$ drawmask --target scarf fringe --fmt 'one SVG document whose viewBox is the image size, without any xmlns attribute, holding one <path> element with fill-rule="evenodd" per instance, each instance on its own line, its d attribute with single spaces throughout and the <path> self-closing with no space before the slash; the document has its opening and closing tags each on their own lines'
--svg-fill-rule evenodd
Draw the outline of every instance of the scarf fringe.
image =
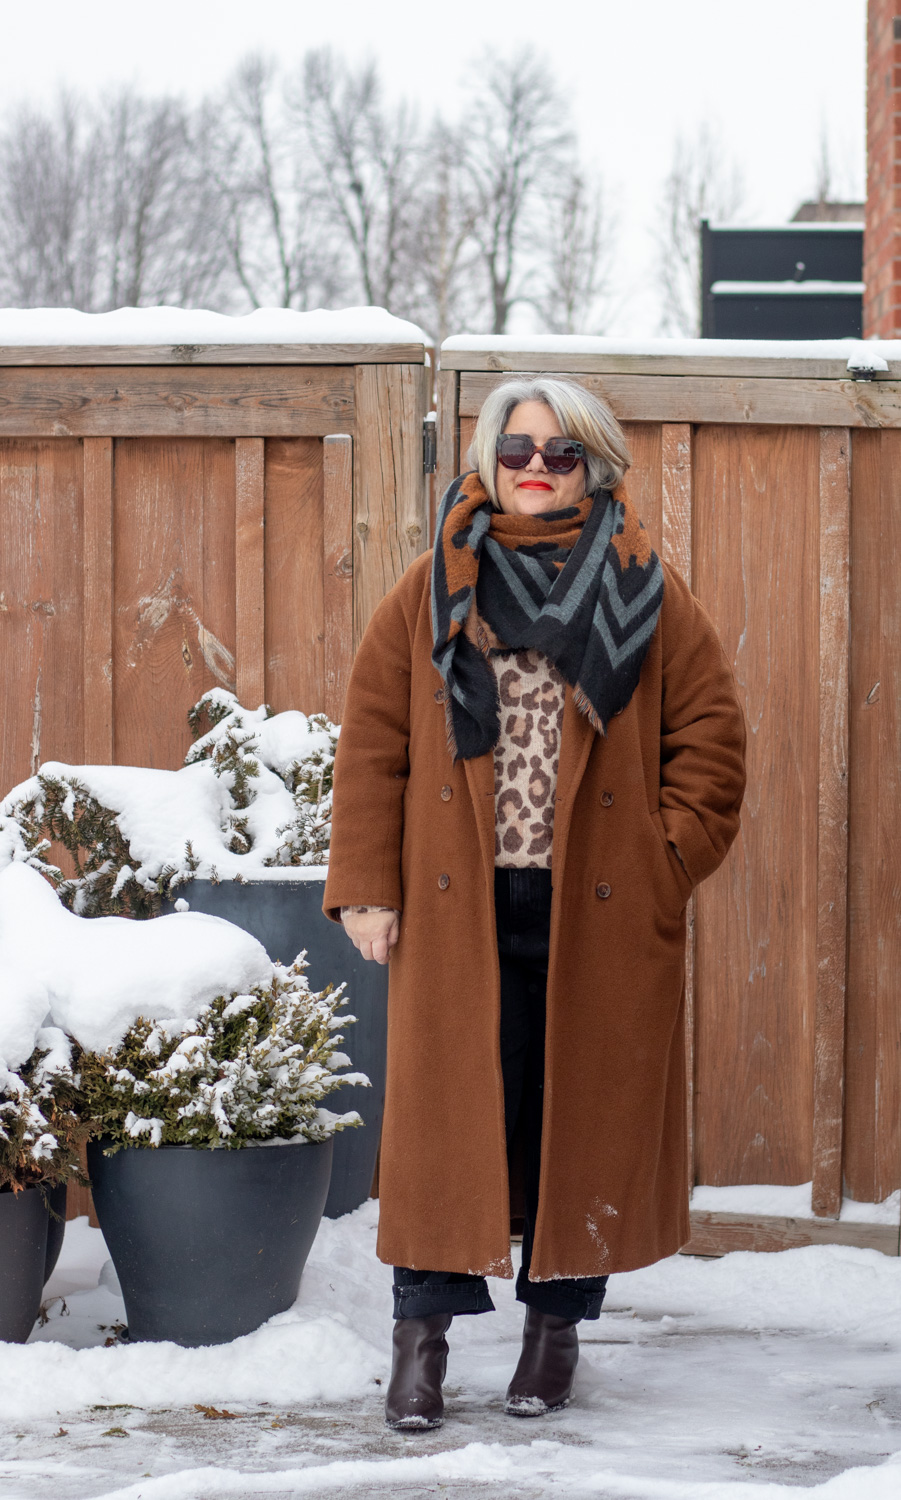
<svg viewBox="0 0 901 1500">
<path fill-rule="evenodd" d="M 575 706 L 589 721 L 593 729 L 603 737 L 606 737 L 606 726 L 594 708 L 582 687 L 577 683 L 572 690 L 573 701 Z"/>
</svg>

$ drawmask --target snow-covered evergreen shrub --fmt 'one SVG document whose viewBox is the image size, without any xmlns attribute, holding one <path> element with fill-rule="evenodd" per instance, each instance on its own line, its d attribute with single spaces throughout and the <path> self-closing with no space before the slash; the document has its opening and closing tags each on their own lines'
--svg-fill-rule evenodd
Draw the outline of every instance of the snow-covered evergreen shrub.
<svg viewBox="0 0 901 1500">
<path fill-rule="evenodd" d="M 55 1186 L 79 1174 L 79 1147 L 89 1133 L 79 1107 L 79 1096 L 71 1065 L 69 1041 L 59 1029 L 48 1027 L 38 1032 L 37 1045 L 27 1063 L 13 1070 L 0 1063 L 0 1188 L 17 1192 L 31 1185 Z"/>
<path fill-rule="evenodd" d="M 154 917 L 196 872 L 211 879 L 261 877 L 265 868 L 326 864 L 330 843 L 333 769 L 338 730 L 323 714 L 307 717 L 295 710 L 275 716 L 267 706 L 246 711 L 231 692 L 215 688 L 201 698 L 187 716 L 195 739 L 182 772 L 149 771 L 142 768 L 72 768 L 51 764 L 9 795 L 0 814 L 0 866 L 22 860 L 40 870 L 56 888 L 66 907 L 80 915 Z M 64 873 L 51 857 L 53 843 L 65 847 L 74 873 Z M 192 820 L 206 854 L 202 860 L 192 838 Z M 156 798 L 166 811 L 155 819 Z M 208 763 L 214 778 L 201 769 L 201 763 Z"/>
<path fill-rule="evenodd" d="M 286 765 L 275 763 L 271 755 L 266 765 L 280 777 L 293 797 L 294 811 L 292 818 L 277 830 L 280 840 L 276 851 L 263 860 L 267 867 L 327 864 L 330 841 L 334 763 L 339 729 L 322 714 L 313 714 L 305 722 L 321 741 L 304 757 L 290 759 Z M 260 774 L 260 729 L 246 722 L 249 716 L 233 694 L 216 688 L 204 695 L 189 713 L 189 723 L 197 740 L 186 758 L 186 765 L 210 758 L 218 776 L 227 778 L 236 812 L 230 820 L 233 836 L 229 846 L 234 853 L 246 853 L 253 846 L 244 814 L 256 796 L 255 780 Z M 265 705 L 266 718 L 274 717 Z"/>
<path fill-rule="evenodd" d="M 93 1134 L 112 1138 L 113 1146 L 187 1144 L 199 1147 L 242 1147 L 251 1142 L 273 1140 L 322 1141 L 340 1129 L 363 1123 L 355 1111 L 336 1116 L 320 1102 L 343 1083 L 369 1083 L 364 1074 L 340 1072 L 350 1060 L 337 1049 L 343 1039 L 337 1029 L 355 1018 L 337 1013 L 344 1000 L 344 986 L 311 992 L 301 957 L 290 969 L 274 964 L 271 982 L 253 987 L 249 993 L 221 996 L 199 1010 L 196 1019 L 135 1022 L 116 1049 L 104 1054 L 82 1052 L 79 1062 L 83 1108 Z"/>
<path fill-rule="evenodd" d="M 140 878 L 114 812 L 103 806 L 75 776 L 40 774 L 33 780 L 31 793 L 17 802 L 9 816 L 0 819 L 0 838 L 12 846 L 13 858 L 19 858 L 41 871 L 53 884 L 66 908 L 84 916 L 116 915 L 140 917 L 158 916 L 164 899 L 172 896 L 191 874 L 195 863 L 188 848 L 182 868 L 167 865 L 155 879 Z M 68 878 L 48 856 L 53 840 L 62 845 L 70 856 L 76 874 Z"/>
</svg>

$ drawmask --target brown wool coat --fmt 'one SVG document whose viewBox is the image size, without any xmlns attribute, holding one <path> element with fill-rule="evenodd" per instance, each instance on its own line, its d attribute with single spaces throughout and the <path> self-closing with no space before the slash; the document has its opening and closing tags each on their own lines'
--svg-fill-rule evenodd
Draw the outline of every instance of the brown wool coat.
<svg viewBox="0 0 901 1500">
<path fill-rule="evenodd" d="M 744 726 L 731 671 L 710 620 L 677 573 L 665 565 L 665 601 L 629 707 L 599 736 L 566 692 L 555 813 L 541 1193 L 531 1268 L 532 1280 L 588 1276 L 636 1268 L 675 1252 L 689 1238 L 684 1023 L 685 906 L 693 886 L 718 868 L 737 832 L 744 784 Z M 442 679 L 431 662 L 430 551 L 416 560 L 377 608 L 355 658 L 336 759 L 333 830 L 323 909 L 335 920 L 342 905 L 381 904 L 401 909 L 400 938 L 390 960 L 387 1100 L 381 1147 L 379 1257 L 386 1262 L 433 1270 L 511 1275 L 508 1186 L 499 1044 L 499 971 L 494 922 L 494 782 L 492 753 L 453 766 L 446 743 Z"/>
</svg>

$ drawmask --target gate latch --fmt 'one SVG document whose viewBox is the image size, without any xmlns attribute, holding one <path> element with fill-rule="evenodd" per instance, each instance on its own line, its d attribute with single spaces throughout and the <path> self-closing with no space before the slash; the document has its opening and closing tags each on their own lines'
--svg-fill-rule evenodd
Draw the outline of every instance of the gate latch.
<svg viewBox="0 0 901 1500">
<path fill-rule="evenodd" d="M 424 419 L 422 429 L 423 463 L 423 473 L 428 474 L 435 473 L 437 466 L 437 447 L 436 414 L 433 410 Z"/>
</svg>

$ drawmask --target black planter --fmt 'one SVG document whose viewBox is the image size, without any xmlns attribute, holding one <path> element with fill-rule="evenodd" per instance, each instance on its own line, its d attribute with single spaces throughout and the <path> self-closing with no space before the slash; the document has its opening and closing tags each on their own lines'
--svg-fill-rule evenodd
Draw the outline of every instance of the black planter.
<svg viewBox="0 0 901 1500">
<path fill-rule="evenodd" d="M 47 1191 L 47 1199 L 50 1211 L 48 1218 L 47 1241 L 44 1275 L 45 1283 L 49 1280 L 58 1262 L 64 1239 L 66 1223 L 67 1199 L 67 1184 L 63 1183 Z"/>
<path fill-rule="evenodd" d="M 45 1197 L 38 1187 L 29 1187 L 17 1193 L 6 1190 L 0 1192 L 0 1340 L 16 1343 L 25 1343 L 32 1330 L 41 1305 L 47 1260 L 49 1214 Z"/>
<path fill-rule="evenodd" d="M 307 948 L 308 978 L 314 990 L 346 980 L 350 1011 L 358 1020 L 346 1029 L 343 1047 L 355 1069 L 368 1075 L 372 1087 L 344 1086 L 326 1102 L 335 1112 L 359 1111 L 365 1125 L 335 1135 L 332 1180 L 324 1214 L 333 1219 L 361 1205 L 370 1195 L 384 1107 L 386 1060 L 388 967 L 364 960 L 340 927 L 328 920 L 321 911 L 323 880 L 301 881 L 213 882 L 196 879 L 179 891 L 193 910 L 222 917 L 254 935 L 263 945 L 272 960 L 290 964 L 302 948 Z"/>
<path fill-rule="evenodd" d="M 320 1222 L 330 1179 L 332 1142 L 210 1150 L 184 1146 L 128 1147 L 105 1157 L 103 1140 L 88 1145 L 88 1166 L 98 1220 L 116 1270 L 124 1298 L 129 1335 L 133 1340 L 168 1340 L 187 1347 L 223 1343 L 250 1332 L 295 1302 L 304 1266 Z"/>
</svg>

